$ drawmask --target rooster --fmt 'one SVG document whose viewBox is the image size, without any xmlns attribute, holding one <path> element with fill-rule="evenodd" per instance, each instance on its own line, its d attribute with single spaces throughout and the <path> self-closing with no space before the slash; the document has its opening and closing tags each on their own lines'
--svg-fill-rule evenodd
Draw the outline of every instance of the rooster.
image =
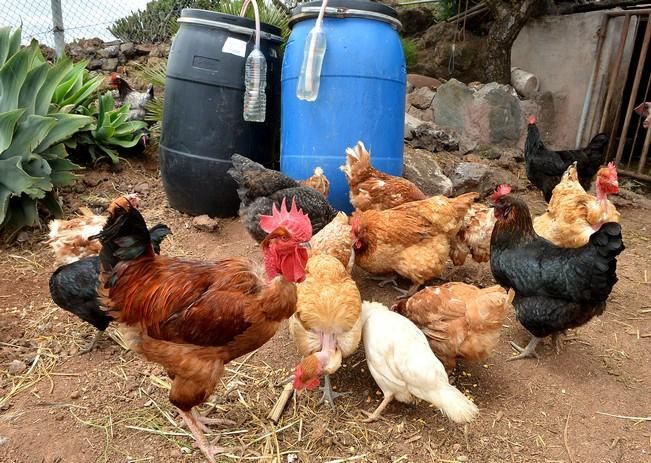
<svg viewBox="0 0 651 463">
<path fill-rule="evenodd" d="M 201 416 L 193 409 L 209 397 L 223 373 L 227 363 L 262 346 L 274 335 L 283 320 L 288 319 L 295 311 L 297 299 L 296 283 L 304 279 L 308 255 L 304 246 L 311 238 L 312 230 L 309 218 L 293 204 L 289 211 L 284 200 L 279 209 L 274 206 L 271 215 L 260 217 L 261 226 L 268 234 L 262 243 L 266 279 L 258 275 L 252 262 L 247 259 L 234 258 L 211 262 L 199 262 L 155 255 L 142 215 L 128 201 L 118 200 L 109 207 L 110 218 L 98 238 L 102 241 L 100 287 L 99 292 L 103 305 L 117 322 L 127 328 L 126 336 L 132 349 L 164 367 L 172 380 L 169 398 L 194 436 L 200 449 L 211 463 L 215 463 L 214 455 L 226 450 L 209 444 L 203 432 L 207 425 L 226 422 Z"/>
<path fill-rule="evenodd" d="M 147 112 L 146 107 L 149 102 L 153 100 L 154 96 L 154 90 L 153 85 L 149 85 L 144 92 L 135 91 L 125 79 L 122 75 L 114 72 L 110 75 L 109 82 L 110 87 L 114 89 L 114 101 L 117 108 L 125 104 L 129 104 L 128 120 L 132 121 L 136 120 L 143 121 Z"/>
<path fill-rule="evenodd" d="M 496 222 L 491 239 L 491 270 L 496 281 L 504 287 L 514 289 L 516 294 L 513 303 L 518 321 L 534 336 L 525 349 L 511 343 L 521 353 L 511 359 L 518 359 L 537 355 L 535 349 L 541 338 L 552 335 L 557 348 L 559 344 L 558 333 L 568 329 L 579 327 L 604 311 L 607 299 L 617 281 L 616 271 L 617 257 L 624 249 L 620 225 L 616 223 L 604 223 L 590 238 L 586 245 L 573 249 L 561 248 L 539 236 L 535 232 L 528 207 L 521 199 L 510 194 L 510 188 L 504 184 L 493 195 Z"/>
<path fill-rule="evenodd" d="M 323 196 L 327 198 L 329 193 L 330 187 L 330 183 L 328 179 L 325 175 L 323 169 L 320 167 L 316 167 L 312 176 L 307 179 L 299 181 L 299 185 L 311 187 L 320 192 Z"/>
<path fill-rule="evenodd" d="M 376 275 L 388 274 L 394 272 L 412 281 L 412 286 L 402 297 L 412 296 L 424 282 L 441 275 L 450 252 L 450 244 L 457 234 L 468 210 L 478 195 L 477 193 L 467 193 L 454 198 L 437 196 L 424 200 L 406 203 L 391 209 L 380 211 L 376 210 L 356 211 L 351 220 L 354 243 L 356 264 L 369 273 Z M 385 278 L 380 283 L 395 282 L 395 277 Z"/>
<path fill-rule="evenodd" d="M 498 285 L 486 288 L 480 288 L 460 282 L 450 282 L 440 286 L 424 288 L 407 300 L 401 301 L 392 308 L 410 320 L 423 331 L 433 352 L 443 364 L 448 372 L 455 368 L 457 358 L 473 361 L 482 361 L 489 356 L 497 343 L 504 319 L 514 297 L 513 290 L 506 291 Z"/>
<path fill-rule="evenodd" d="M 407 202 L 422 200 L 427 197 L 415 184 L 404 178 L 390 175 L 377 170 L 371 165 L 370 154 L 360 140 L 355 147 L 346 149 L 346 164 L 339 167 L 344 173 L 350 188 L 350 202 L 357 209 L 363 211 L 372 209 L 379 210 L 389 209 Z"/>
<path fill-rule="evenodd" d="M 562 178 L 560 183 L 555 187 L 546 213 L 534 219 L 533 224 L 537 234 L 561 247 L 573 248 L 583 246 L 588 243 L 589 237 L 606 222 L 620 222 L 620 214 L 608 199 L 608 194 L 614 194 L 619 191 L 617 171 L 614 162 L 600 169 L 597 174 L 596 183 L 596 198 L 585 191 L 577 180 L 576 163 L 570 166 Z"/>
<path fill-rule="evenodd" d="M 295 200 L 298 207 L 309 216 L 314 233 L 318 232 L 334 218 L 337 212 L 328 202 L 324 196 L 312 187 L 304 186 L 282 173 L 265 167 L 243 156 L 234 154 L 232 158 L 233 167 L 228 170 L 229 175 L 235 180 L 239 187 L 237 192 L 241 202 L 239 213 L 249 234 L 258 242 L 263 241 L 267 234 L 262 228 L 259 221 L 259 215 L 270 214 L 273 206 L 277 206 L 284 200 L 291 201 Z"/>
<path fill-rule="evenodd" d="M 99 283 L 100 267 L 100 261 L 98 255 L 84 257 L 57 268 L 50 278 L 49 283 L 50 294 L 55 304 L 78 317 L 82 320 L 94 326 L 98 331 L 92 340 L 80 353 L 90 353 L 113 318 L 101 309 L 97 294 L 97 288 Z M 149 230 L 152 246 L 155 253 L 159 255 L 161 242 L 171 231 L 166 225 L 157 224 Z M 96 243 L 98 252 L 101 246 L 95 239 L 92 243 Z"/>
<path fill-rule="evenodd" d="M 410 404 L 415 398 L 427 401 L 440 409 L 443 414 L 456 423 L 464 424 L 473 420 L 478 414 L 477 406 L 467 398 L 460 391 L 450 384 L 445 368 L 430 349 L 424 334 L 408 319 L 390 310 L 380 303 L 364 301 L 362 305 L 363 337 L 367 363 L 371 374 L 384 394 L 384 399 L 374 412 L 368 415 L 366 422 L 377 420 L 382 412 L 393 399 Z"/>
<path fill-rule="evenodd" d="M 319 377 L 325 374 L 322 401 L 327 401 L 332 407 L 335 398 L 343 394 L 334 392 L 331 387 L 330 376 L 340 368 L 343 358 L 348 357 L 356 351 L 360 343 L 362 326 L 360 317 L 361 307 L 361 296 L 356 284 L 345 267 L 337 258 L 327 254 L 318 254 L 308 259 L 306 280 L 298 285 L 298 299 L 296 313 L 290 318 L 289 327 L 290 333 L 304 359 L 296 368 L 293 378 L 294 388 L 300 390 L 305 388 L 311 389 L 319 385 Z"/>
<path fill-rule="evenodd" d="M 536 125 L 536 120 L 533 115 L 529 120 L 528 130 L 524 150 L 525 166 L 528 179 L 543 192 L 545 201 L 549 202 L 554 188 L 560 181 L 562 175 L 573 162 L 577 162 L 577 167 L 579 180 L 584 189 L 588 191 L 594 177 L 603 161 L 604 151 L 608 144 L 609 140 L 607 135 L 603 133 L 597 134 L 584 149 L 553 151 L 546 148 L 541 138 L 540 133 Z"/>
</svg>

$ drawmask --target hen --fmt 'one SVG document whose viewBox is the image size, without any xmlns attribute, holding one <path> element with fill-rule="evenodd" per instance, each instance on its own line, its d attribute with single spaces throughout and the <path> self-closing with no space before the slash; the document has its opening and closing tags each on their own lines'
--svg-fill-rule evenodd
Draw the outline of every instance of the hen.
<svg viewBox="0 0 651 463">
<path fill-rule="evenodd" d="M 110 208 L 110 217 L 100 236 L 103 246 L 100 255 L 102 269 L 99 293 L 103 305 L 116 320 L 128 329 L 132 349 L 164 367 L 172 380 L 169 399 L 176 407 L 208 460 L 214 463 L 214 455 L 224 450 L 210 445 L 202 431 L 206 424 L 223 422 L 202 417 L 193 409 L 209 397 L 230 361 L 260 347 L 274 335 L 283 320 L 288 319 L 295 311 L 297 299 L 296 282 L 304 280 L 307 252 L 303 245 L 310 240 L 312 232 L 308 217 L 293 205 L 289 212 L 283 200 L 280 210 L 274 207 L 271 216 L 260 217 L 261 226 L 268 234 L 262 244 L 267 279 L 260 277 L 249 259 L 234 258 L 211 262 L 202 262 L 159 256 L 154 253 L 144 221 L 139 212 L 126 201 L 117 200 Z"/>
<path fill-rule="evenodd" d="M 573 162 L 577 162 L 577 167 L 579 180 L 584 189 L 588 190 L 595 175 L 604 160 L 604 152 L 609 142 L 608 135 L 601 133 L 596 135 L 584 149 L 554 151 L 546 148 L 541 138 L 536 123 L 535 117 L 532 116 L 529 121 L 527 136 L 524 149 L 525 166 L 528 179 L 543 192 L 545 201 L 549 202 L 554 188 L 560 181 L 562 175 Z"/>
<path fill-rule="evenodd" d="M 651 128 L 651 102 L 644 102 L 635 108 L 634 111 L 639 115 L 644 118 L 643 123 L 644 128 Z"/>
<path fill-rule="evenodd" d="M 380 211 L 376 210 L 356 211 L 351 221 L 354 243 L 356 264 L 369 273 L 377 275 L 387 274 L 393 272 L 410 280 L 413 284 L 405 296 L 413 295 L 424 282 L 441 275 L 450 252 L 450 244 L 457 234 L 467 212 L 478 193 L 467 193 L 455 198 L 436 196 L 425 200 L 410 202 L 391 209 Z M 395 281 L 395 277 L 384 281 Z"/>
<path fill-rule="evenodd" d="M 440 409 L 443 414 L 456 423 L 469 423 L 479 414 L 476 405 L 467 398 L 460 391 L 450 384 L 444 367 L 430 349 L 424 334 L 408 319 L 396 313 L 389 311 L 387 307 L 379 303 L 364 301 L 362 305 L 363 337 L 367 363 L 371 374 L 384 394 L 384 399 L 366 421 L 376 420 L 393 399 L 410 404 L 415 398 L 427 401 Z"/>
<path fill-rule="evenodd" d="M 95 336 L 81 353 L 88 353 L 92 350 L 105 330 L 113 319 L 112 317 L 101 309 L 97 294 L 100 271 L 100 261 L 98 255 L 85 257 L 57 268 L 50 278 L 49 283 L 50 294 L 55 304 L 61 308 L 75 315 L 84 321 L 92 325 L 98 330 Z M 158 254 L 160 250 L 160 243 L 171 231 L 166 225 L 158 224 L 151 228 L 149 232 L 154 252 Z M 98 241 L 91 241 L 98 244 L 98 253 L 101 246 Z"/>
<path fill-rule="evenodd" d="M 384 173 L 376 169 L 371 165 L 370 154 L 360 140 L 355 147 L 346 149 L 346 164 L 339 168 L 344 172 L 350 188 L 350 202 L 357 209 L 362 211 L 369 210 L 385 210 L 412 201 L 424 200 L 426 196 L 415 184 L 403 178 Z"/>
<path fill-rule="evenodd" d="M 351 273 L 354 265 L 355 256 L 353 246 L 352 228 L 349 222 L 348 216 L 343 212 L 339 212 L 335 218 L 312 238 L 310 242 L 311 247 L 309 252 L 310 256 L 321 254 L 328 254 L 338 259 L 346 268 L 349 274 Z"/>
<path fill-rule="evenodd" d="M 590 236 L 606 222 L 620 222 L 620 215 L 613 204 L 608 200 L 608 195 L 619 192 L 617 173 L 614 163 L 610 163 L 607 167 L 602 168 L 597 172 L 596 187 L 596 198 L 585 191 L 578 181 L 575 164 L 569 167 L 560 182 L 555 188 L 546 213 L 534 219 L 533 223 L 535 232 L 560 247 L 573 248 L 582 246 L 588 243 Z"/>
<path fill-rule="evenodd" d="M 289 331 L 301 355 L 305 357 L 296 368 L 294 374 L 294 386 L 298 391 L 305 388 L 312 389 L 319 385 L 319 377 L 325 374 L 322 401 L 328 401 L 332 407 L 334 399 L 342 394 L 333 392 L 329 377 L 340 368 L 343 358 L 350 356 L 357 350 L 361 337 L 361 296 L 356 284 L 342 263 L 336 258 L 327 254 L 320 254 L 310 257 L 307 264 L 305 281 L 297 285 L 298 297 L 296 313 L 289 320 Z"/>
<path fill-rule="evenodd" d="M 468 255 L 471 255 L 474 261 L 480 263 L 488 261 L 490 256 L 490 238 L 495 221 L 494 213 L 492 208 L 481 203 L 474 203 L 469 209 L 464 218 L 459 231 L 454 239 L 451 243 L 450 257 L 455 266 L 459 266 L 463 265 Z"/>
<path fill-rule="evenodd" d="M 240 155 L 234 154 L 232 158 L 233 167 L 228 170 L 229 175 L 235 180 L 239 187 L 237 191 L 241 202 L 240 207 L 240 215 L 249 234 L 260 243 L 264 239 L 267 233 L 260 227 L 259 216 L 271 214 L 273 204 L 277 206 L 284 200 L 290 201 L 295 200 L 297 205 L 310 219 L 314 233 L 318 232 L 334 218 L 337 212 L 328 202 L 324 196 L 312 187 L 302 186 L 296 181 L 280 172 L 266 168 L 260 164 Z"/>
<path fill-rule="evenodd" d="M 513 303 L 518 321 L 534 336 L 524 350 L 512 343 L 521 353 L 513 359 L 537 355 L 534 350 L 542 338 L 552 334 L 558 342 L 558 333 L 584 324 L 604 311 L 607 299 L 617 281 L 616 271 L 617 257 L 624 249 L 620 225 L 616 223 L 606 223 L 589 238 L 588 245 L 571 249 L 559 247 L 535 234 L 528 207 L 521 199 L 508 194 L 508 189 L 500 188 L 493 196 L 496 223 L 491 238 L 491 270 L 496 281 L 504 287 L 514 289 L 516 294 Z"/>
<path fill-rule="evenodd" d="M 325 175 L 321 167 L 316 167 L 312 176 L 305 180 L 299 181 L 298 183 L 303 186 L 308 186 L 313 188 L 320 192 L 323 196 L 327 198 L 329 191 L 330 187 L 330 183 L 328 179 Z"/>
<path fill-rule="evenodd" d="M 114 72 L 111 74 L 109 82 L 114 91 L 114 99 L 117 107 L 128 104 L 129 106 L 128 120 L 144 120 L 146 115 L 146 106 L 154 97 L 154 90 L 153 85 L 149 85 L 144 92 L 135 91 L 123 77 L 123 76 Z"/>
<path fill-rule="evenodd" d="M 448 371 L 455 369 L 457 358 L 472 361 L 482 361 L 490 355 L 497 343 L 503 322 L 514 297 L 513 290 L 506 291 L 498 285 L 482 289 L 465 283 L 453 282 L 434 287 L 428 287 L 420 291 L 405 301 L 400 301 L 393 309 L 409 319 L 424 332 L 432 350 Z"/>
</svg>

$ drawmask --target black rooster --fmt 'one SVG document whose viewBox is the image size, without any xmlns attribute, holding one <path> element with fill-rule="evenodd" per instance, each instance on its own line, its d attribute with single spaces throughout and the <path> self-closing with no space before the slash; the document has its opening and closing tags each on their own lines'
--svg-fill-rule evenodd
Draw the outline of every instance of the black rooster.
<svg viewBox="0 0 651 463">
<path fill-rule="evenodd" d="M 528 131 L 524 149 L 525 166 L 528 179 L 543 192 L 546 203 L 551 199 L 553 189 L 560 181 L 563 174 L 569 166 L 576 162 L 579 181 L 584 189 L 588 192 L 593 179 L 604 160 L 604 151 L 608 144 L 609 140 L 608 136 L 603 133 L 597 134 L 585 148 L 574 150 L 566 150 L 554 151 L 546 148 L 541 138 L 538 128 L 535 123 L 535 116 L 529 119 Z"/>
<path fill-rule="evenodd" d="M 603 313 L 608 296 L 617 280 L 616 271 L 617 256 L 624 250 L 620 225 L 616 223 L 606 223 L 590 237 L 589 243 L 580 248 L 561 248 L 535 234 L 528 207 L 522 200 L 509 194 L 510 188 L 503 186 L 492 196 L 496 221 L 491 238 L 491 270 L 497 282 L 507 288 L 513 288 L 516 293 L 513 303 L 518 321 L 534 336 L 524 350 L 512 343 L 521 353 L 512 359 L 536 356 L 535 349 L 542 338 L 552 334 L 558 350 L 558 334 L 566 329 L 575 328 L 586 323 L 593 317 Z"/>
<path fill-rule="evenodd" d="M 99 256 L 88 256 L 74 262 L 59 267 L 52 275 L 49 281 L 50 294 L 55 304 L 94 326 L 98 331 L 87 347 L 82 350 L 81 354 L 91 352 L 101 335 L 113 319 L 110 315 L 101 309 L 97 295 L 97 288 L 100 271 L 100 263 Z M 155 253 L 160 253 L 160 243 L 171 231 L 166 225 L 158 224 L 150 229 L 150 236 Z"/>
</svg>

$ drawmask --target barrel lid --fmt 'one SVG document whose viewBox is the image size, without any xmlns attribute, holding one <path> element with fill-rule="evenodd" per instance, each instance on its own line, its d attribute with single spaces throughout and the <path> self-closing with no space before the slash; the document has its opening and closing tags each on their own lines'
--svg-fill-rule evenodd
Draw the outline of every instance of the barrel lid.
<svg viewBox="0 0 651 463">
<path fill-rule="evenodd" d="M 245 28 L 255 31 L 255 21 L 249 18 L 211 11 L 199 9 L 187 8 L 183 8 L 179 20 L 180 23 L 196 23 L 208 26 L 221 27 L 225 26 Z M 267 23 L 261 22 L 261 31 L 272 35 L 280 37 L 282 33 L 281 29 Z"/>
<path fill-rule="evenodd" d="M 364 17 L 370 19 L 375 19 L 389 23 L 399 30 L 402 27 L 396 10 L 389 6 L 372 0 L 328 0 L 325 15 L 327 17 L 337 17 L 341 18 L 352 17 Z M 318 14 L 323 1 L 318 0 L 299 4 L 292 11 L 292 15 L 289 21 L 290 28 L 297 22 L 302 20 L 315 18 Z"/>
</svg>

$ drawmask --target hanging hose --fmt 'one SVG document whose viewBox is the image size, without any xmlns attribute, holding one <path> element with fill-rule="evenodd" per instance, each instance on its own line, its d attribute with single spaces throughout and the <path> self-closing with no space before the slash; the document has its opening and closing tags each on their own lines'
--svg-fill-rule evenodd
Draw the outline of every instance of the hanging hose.
<svg viewBox="0 0 651 463">
<path fill-rule="evenodd" d="M 244 16 L 249 5 L 252 4 L 254 12 L 255 25 L 256 29 L 255 46 L 256 49 L 259 49 L 260 45 L 261 28 L 260 23 L 260 16 L 258 6 L 256 0 L 245 0 L 240 10 L 239 16 Z"/>
</svg>

